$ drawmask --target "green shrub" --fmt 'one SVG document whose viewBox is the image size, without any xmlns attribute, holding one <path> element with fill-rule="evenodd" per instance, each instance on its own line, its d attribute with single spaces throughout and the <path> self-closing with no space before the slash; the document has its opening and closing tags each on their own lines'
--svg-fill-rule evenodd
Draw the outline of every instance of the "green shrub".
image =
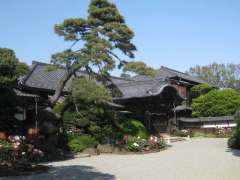
<svg viewBox="0 0 240 180">
<path fill-rule="evenodd" d="M 61 114 L 63 111 L 65 107 L 66 105 L 67 107 L 67 102 L 65 101 L 61 102 L 59 102 L 54 106 L 53 111 L 55 113 Z"/>
<path fill-rule="evenodd" d="M 240 105 L 240 94 L 238 91 L 231 89 L 227 89 L 223 90 L 213 90 L 208 93 L 204 95 L 202 95 L 195 99 L 193 99 L 192 107 L 193 109 L 193 116 L 206 116 L 204 117 L 213 116 L 220 116 L 233 115 L 239 107 Z"/>
<path fill-rule="evenodd" d="M 92 135 L 98 142 L 103 143 L 108 143 L 109 140 L 114 138 L 114 131 L 112 125 L 107 125 L 99 126 L 95 123 L 91 123 L 91 124 L 88 129 L 88 133 Z"/>
<path fill-rule="evenodd" d="M 77 114 L 77 113 L 70 110 L 68 110 L 64 112 L 63 117 L 63 122 L 66 129 L 69 130 L 73 128 L 75 129 L 76 128 L 84 128 L 88 126 L 89 126 L 90 122 L 89 119 L 88 119 L 84 117 L 79 117 L 81 116 Z"/>
<path fill-rule="evenodd" d="M 207 84 L 200 84 L 198 85 L 193 86 L 192 90 L 191 88 L 192 95 L 191 93 L 192 98 L 195 98 L 200 96 L 201 95 L 207 94 L 209 92 L 215 88 Z"/>
<path fill-rule="evenodd" d="M 236 113 L 235 120 L 237 122 L 237 126 L 232 135 L 229 139 L 228 142 L 228 146 L 232 148 L 235 148 L 240 149 L 240 111 L 239 111 Z"/>
<path fill-rule="evenodd" d="M 131 119 L 123 119 L 121 120 L 120 121 L 119 125 L 121 132 L 122 130 L 122 133 L 131 135 L 132 136 L 138 137 L 139 135 L 139 137 L 147 139 L 149 136 L 149 134 L 144 125 L 139 120 Z"/>
<path fill-rule="evenodd" d="M 77 153 L 77 152 L 81 152 L 85 149 L 88 148 L 92 148 L 96 147 L 98 143 L 97 142 L 93 137 L 86 135 L 79 135 L 81 136 L 76 136 L 72 137 L 68 143 L 68 145 L 71 151 Z"/>
</svg>

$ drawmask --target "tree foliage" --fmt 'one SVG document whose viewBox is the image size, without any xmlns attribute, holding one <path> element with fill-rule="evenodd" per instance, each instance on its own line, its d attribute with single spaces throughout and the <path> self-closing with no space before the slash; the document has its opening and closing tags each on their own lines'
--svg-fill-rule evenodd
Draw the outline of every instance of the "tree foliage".
<svg viewBox="0 0 240 180">
<path fill-rule="evenodd" d="M 13 50 L 6 48 L 0 48 L 0 85 L 4 85 L 6 86 L 13 85 L 18 77 L 23 75 L 27 73 L 28 71 L 28 67 L 25 63 L 19 62 Z"/>
<path fill-rule="evenodd" d="M 3 86 L 4 84 L 7 85 L 12 84 L 16 79 L 16 68 L 18 61 L 13 50 L 5 48 L 1 48 L 0 51 L 0 82 Z"/>
<path fill-rule="evenodd" d="M 234 130 L 233 134 L 232 135 L 229 139 L 228 142 L 228 146 L 232 148 L 235 148 L 240 149 L 240 112 L 239 109 L 235 115 L 235 120 L 237 124 L 237 126 Z"/>
<path fill-rule="evenodd" d="M 62 80 L 59 84 L 51 102 L 54 105 L 57 101 L 67 81 L 79 70 L 84 70 L 90 74 L 95 73 L 99 75 L 104 80 L 108 79 L 109 73 L 111 71 L 117 67 L 121 68 L 127 61 L 119 57 L 120 53 L 129 58 L 134 58 L 134 51 L 136 51 L 135 45 L 131 42 L 134 36 L 133 32 L 127 25 L 123 17 L 120 13 L 115 5 L 107 0 L 91 0 L 89 6 L 87 19 L 81 18 L 72 18 L 66 19 L 60 24 L 55 25 L 55 33 L 64 38 L 64 40 L 72 42 L 70 48 L 62 52 L 54 54 L 51 61 L 56 67 L 60 67 L 66 69 L 66 73 Z"/>
<path fill-rule="evenodd" d="M 28 66 L 24 63 L 19 62 L 13 50 L 6 48 L 0 48 L 0 114 L 2 113 L 7 114 L 7 112 L 11 112 L 11 110 L 14 106 L 16 102 L 15 97 L 16 99 L 15 92 L 13 91 L 13 87 L 16 86 L 17 78 L 27 73 L 28 71 Z"/>
<path fill-rule="evenodd" d="M 213 63 L 205 66 L 201 66 L 197 65 L 194 67 L 190 68 L 188 72 L 187 73 L 191 75 L 196 76 L 204 80 L 210 84 L 217 87 L 226 88 L 230 88 L 239 89 L 240 87 L 240 64 L 223 64 Z"/>
<path fill-rule="evenodd" d="M 213 90 L 208 93 L 204 95 L 202 95 L 195 99 L 193 99 L 192 107 L 193 109 L 193 116 L 206 116 L 204 117 L 213 116 L 218 116 L 233 115 L 239 107 L 240 105 L 240 94 L 238 91 L 231 89 L 227 89 L 223 90 Z"/>
<path fill-rule="evenodd" d="M 191 92 L 191 98 L 195 98 L 200 96 L 201 95 L 207 94 L 209 92 L 214 89 L 216 89 L 208 84 L 198 84 L 200 85 L 196 85 L 192 87 Z"/>
<path fill-rule="evenodd" d="M 27 64 L 22 62 L 18 62 L 16 68 L 16 76 L 18 77 L 23 76 L 29 73 L 30 71 L 30 70 Z"/>
<path fill-rule="evenodd" d="M 71 86 L 70 93 L 71 97 L 73 98 L 75 102 L 79 104 L 84 103 L 92 103 L 97 104 L 104 103 L 111 100 L 111 97 L 109 91 L 102 85 L 97 85 L 96 81 L 83 78 L 76 78 L 78 79 L 74 79 Z"/>
<path fill-rule="evenodd" d="M 126 76 L 130 76 L 129 72 L 130 73 L 134 73 L 134 74 L 150 76 L 155 76 L 156 72 L 153 68 L 147 66 L 144 62 L 138 61 L 131 61 L 133 62 L 129 62 L 125 64 L 124 64 L 123 68 L 123 72 L 122 76 L 124 77 Z"/>
<path fill-rule="evenodd" d="M 88 80 L 84 78 L 77 78 L 72 82 L 69 94 L 65 100 L 61 103 L 57 104 L 54 109 L 61 112 L 64 108 L 66 110 L 63 115 L 63 120 L 64 126 L 67 130 L 71 130 L 75 131 L 80 129 L 86 133 L 91 135 L 99 141 L 101 141 L 107 136 L 111 133 L 113 125 L 114 113 L 107 107 L 106 102 L 112 100 L 109 92 L 103 85 L 97 84 L 95 80 Z"/>
</svg>

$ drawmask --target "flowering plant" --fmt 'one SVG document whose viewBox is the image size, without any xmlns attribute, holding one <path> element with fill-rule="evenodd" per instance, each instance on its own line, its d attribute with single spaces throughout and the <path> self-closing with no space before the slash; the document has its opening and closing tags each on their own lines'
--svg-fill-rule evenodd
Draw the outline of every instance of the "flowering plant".
<svg viewBox="0 0 240 180">
<path fill-rule="evenodd" d="M 138 152 L 139 150 L 140 152 L 143 147 L 146 141 L 146 140 L 139 137 L 133 137 L 129 136 L 127 142 L 126 141 L 127 148 L 128 150 Z"/>
<path fill-rule="evenodd" d="M 44 153 L 39 149 L 38 149 L 33 145 L 29 143 L 28 142 L 25 137 L 26 136 L 9 136 L 9 138 L 8 139 L 4 141 L 0 141 L 0 162 L 3 164 L 8 164 L 14 166 L 19 163 L 25 163 L 34 162 L 38 162 L 44 155 Z"/>
<path fill-rule="evenodd" d="M 134 137 L 130 138 L 127 142 L 127 149 L 131 151 L 138 152 L 146 152 L 157 151 L 161 149 L 166 147 L 166 144 L 162 138 L 159 138 L 155 136 L 150 136 L 148 140 L 140 138 L 141 137 Z"/>
</svg>

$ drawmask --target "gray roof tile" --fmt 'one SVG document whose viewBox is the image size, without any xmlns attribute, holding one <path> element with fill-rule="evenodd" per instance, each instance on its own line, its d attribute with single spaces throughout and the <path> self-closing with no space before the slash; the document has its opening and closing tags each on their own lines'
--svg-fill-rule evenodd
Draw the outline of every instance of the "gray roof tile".
<svg viewBox="0 0 240 180">
<path fill-rule="evenodd" d="M 158 77 L 158 76 L 154 78 L 145 76 L 138 76 L 137 79 L 127 79 L 116 77 L 112 77 L 110 78 L 112 82 L 121 92 L 123 96 L 123 97 L 120 98 L 131 98 L 142 97 L 153 96 L 157 94 L 155 93 L 161 93 L 160 91 L 167 86 L 171 88 L 175 88 L 168 84 L 166 80 L 165 76 Z M 31 72 L 28 76 L 26 76 L 23 82 L 23 85 L 28 87 L 41 89 L 44 90 L 50 90 L 54 91 L 56 88 L 59 82 L 62 78 L 64 76 L 65 70 L 61 69 L 60 69 L 53 71 L 46 71 L 46 66 L 47 64 L 36 62 L 34 62 Z M 86 76 L 86 73 L 82 72 L 78 72 L 77 76 Z M 68 87 L 71 82 L 71 79 L 67 84 L 64 90 L 67 91 Z M 166 73 L 170 73 L 167 70 Z"/>
<path fill-rule="evenodd" d="M 157 70 L 156 75 L 155 77 L 146 76 L 140 75 L 134 76 L 132 79 L 136 81 L 142 81 L 152 79 L 158 78 L 157 79 L 161 78 L 163 79 L 174 78 L 178 77 L 196 84 L 201 83 L 206 83 L 206 82 L 196 77 L 191 76 L 185 73 L 178 71 L 175 70 L 167 67 L 162 66 L 161 68 Z"/>
<path fill-rule="evenodd" d="M 25 77 L 23 84 L 26 86 L 34 88 L 49 90 L 54 90 L 56 89 L 58 84 L 63 77 L 66 70 L 60 69 L 52 71 L 47 71 L 46 68 L 47 64 L 34 62 L 35 63 L 33 66 L 31 71 L 29 75 Z M 67 91 L 67 87 L 68 88 L 71 81 L 71 79 L 67 84 L 64 90 Z M 84 74 L 80 72 L 78 72 L 78 76 L 83 76 Z"/>
</svg>

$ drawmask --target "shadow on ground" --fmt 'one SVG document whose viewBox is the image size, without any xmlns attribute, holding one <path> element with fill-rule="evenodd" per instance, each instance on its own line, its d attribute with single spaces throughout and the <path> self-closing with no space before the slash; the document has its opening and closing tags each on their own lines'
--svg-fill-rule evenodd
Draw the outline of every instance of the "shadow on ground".
<svg viewBox="0 0 240 180">
<path fill-rule="evenodd" d="M 76 165 L 74 166 L 63 166 L 51 168 L 50 169 L 47 173 L 40 174 L 27 176 L 9 177 L 4 177 L 0 178 L 0 180 L 80 180 L 78 179 L 85 180 L 114 180 L 115 178 L 115 176 L 110 174 L 104 173 L 98 171 L 92 167 L 88 166 L 80 166 Z"/>
<path fill-rule="evenodd" d="M 233 149 L 229 148 L 225 151 L 227 152 L 231 152 L 234 156 L 236 156 L 240 157 L 240 150 L 236 149 Z"/>
</svg>

